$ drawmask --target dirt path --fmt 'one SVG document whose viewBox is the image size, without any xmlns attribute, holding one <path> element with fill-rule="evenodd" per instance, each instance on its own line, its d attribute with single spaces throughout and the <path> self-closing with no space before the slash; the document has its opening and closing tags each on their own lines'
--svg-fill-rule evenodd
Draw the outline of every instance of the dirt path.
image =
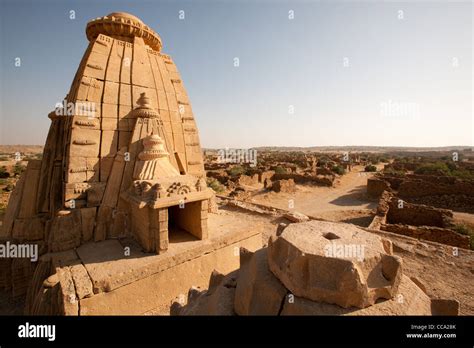
<svg viewBox="0 0 474 348">
<path fill-rule="evenodd" d="M 374 174 L 363 172 L 363 167 L 357 166 L 349 173 L 339 178 L 334 187 L 319 187 L 298 185 L 297 193 L 286 193 L 262 192 L 254 196 L 252 200 L 254 202 L 272 206 L 282 209 L 291 209 L 291 202 L 294 206 L 294 209 L 305 214 L 330 220 L 339 221 L 345 217 L 349 218 L 363 215 L 376 208 L 377 202 L 367 198 L 366 191 L 367 178 Z"/>
</svg>

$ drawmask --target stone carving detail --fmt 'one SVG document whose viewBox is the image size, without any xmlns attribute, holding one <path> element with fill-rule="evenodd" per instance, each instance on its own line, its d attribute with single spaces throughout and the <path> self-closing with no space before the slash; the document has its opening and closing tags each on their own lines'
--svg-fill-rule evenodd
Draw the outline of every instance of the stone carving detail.
<svg viewBox="0 0 474 348">
<path fill-rule="evenodd" d="M 103 70 L 103 69 L 100 65 L 88 63 L 87 66 L 88 67 L 99 70 Z"/>
<path fill-rule="evenodd" d="M 94 169 L 90 167 L 84 166 L 80 166 L 82 167 L 73 167 L 69 169 L 69 172 L 72 173 L 77 173 L 90 171 L 94 171 Z"/>
<path fill-rule="evenodd" d="M 74 139 L 73 144 L 78 145 L 93 145 L 97 144 L 97 142 L 93 140 L 89 140 L 86 139 L 82 140 L 75 140 Z"/>
<path fill-rule="evenodd" d="M 74 193 L 78 194 L 81 193 L 85 193 L 91 186 L 90 184 L 86 183 L 77 183 L 75 184 L 74 185 Z"/>
<path fill-rule="evenodd" d="M 191 192 L 191 188 L 187 185 L 184 185 L 180 182 L 175 182 L 167 189 L 168 195 L 169 196 L 175 195 L 179 195 L 186 194 Z"/>
<path fill-rule="evenodd" d="M 163 140 L 157 135 L 152 135 L 143 140 L 144 149 L 139 155 L 139 159 L 145 161 L 149 161 L 154 160 L 160 158 L 166 157 L 170 154 L 164 149 L 163 143 L 164 144 Z"/>
<path fill-rule="evenodd" d="M 130 38 L 139 37 L 143 38 L 144 42 L 153 49 L 159 52 L 162 47 L 161 39 L 157 33 L 147 26 L 138 18 L 130 14 L 118 12 L 115 12 L 108 15 L 91 21 L 87 24 L 86 31 L 87 38 L 91 41 L 97 38 L 101 34 L 119 38 L 126 37 Z"/>
<path fill-rule="evenodd" d="M 136 108 L 131 112 L 131 116 L 137 118 L 142 118 L 146 119 L 151 118 L 159 118 L 159 113 L 154 109 L 150 106 L 150 102 L 149 98 L 144 94 L 146 93 L 141 93 L 137 103 L 139 106 Z"/>
<path fill-rule="evenodd" d="M 89 127 L 96 127 L 97 125 L 97 123 L 93 121 L 79 120 L 75 121 L 75 122 L 78 126 Z"/>
</svg>

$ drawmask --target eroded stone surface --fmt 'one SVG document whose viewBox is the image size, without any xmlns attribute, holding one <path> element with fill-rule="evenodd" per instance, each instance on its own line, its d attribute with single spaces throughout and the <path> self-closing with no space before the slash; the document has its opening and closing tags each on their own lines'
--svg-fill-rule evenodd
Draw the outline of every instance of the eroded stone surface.
<svg viewBox="0 0 474 348">
<path fill-rule="evenodd" d="M 299 212 L 293 211 L 285 214 L 283 217 L 291 221 L 292 222 L 302 222 L 309 221 L 309 217 Z"/>
<path fill-rule="evenodd" d="M 234 308 L 234 299 L 236 288 L 236 272 L 233 272 L 224 277 L 220 277 L 220 274 L 214 272 L 209 284 L 214 283 L 207 291 L 202 291 L 195 287 L 190 289 L 188 293 L 188 302 L 186 306 L 181 306 L 178 301 L 174 303 L 171 310 L 171 315 L 235 315 Z M 218 278 L 219 283 L 216 285 L 216 278 Z"/>
<path fill-rule="evenodd" d="M 256 251 L 255 253 L 241 254 L 241 265 L 239 273 L 239 281 L 236 288 L 234 305 L 235 311 L 238 315 L 278 315 L 282 305 L 282 301 L 286 294 L 287 290 L 268 268 L 268 263 L 267 248 Z"/>
<path fill-rule="evenodd" d="M 299 297 L 295 297 L 290 301 L 286 299 L 281 315 L 432 315 L 431 304 L 431 299 L 407 277 L 403 276 L 400 283 L 399 290 L 399 294 L 392 299 L 388 300 L 382 300 L 372 305 L 362 309 L 352 307 L 346 308 L 321 302 L 312 301 Z"/>
<path fill-rule="evenodd" d="M 270 269 L 276 276 L 294 295 L 314 301 L 336 304 L 345 308 L 353 306 L 363 308 L 373 304 L 379 298 L 390 299 L 396 296 L 402 273 L 402 263 L 400 258 L 387 254 L 387 243 L 377 236 L 351 225 L 318 221 L 289 225 L 278 238 L 272 240 L 269 246 L 268 256 Z"/>
</svg>

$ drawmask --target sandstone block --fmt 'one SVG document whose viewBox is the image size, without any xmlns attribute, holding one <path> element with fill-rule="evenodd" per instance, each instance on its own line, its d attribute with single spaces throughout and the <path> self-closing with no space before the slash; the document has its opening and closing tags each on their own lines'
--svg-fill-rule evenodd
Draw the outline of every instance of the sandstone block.
<svg viewBox="0 0 474 348">
<path fill-rule="evenodd" d="M 297 222 L 295 223 L 309 221 L 309 217 L 301 213 L 295 211 L 291 212 L 285 213 L 283 217 L 293 222 Z"/>
<path fill-rule="evenodd" d="M 289 179 L 287 180 L 281 179 L 283 180 L 279 180 L 273 181 L 272 186 L 272 190 L 276 192 L 281 192 L 292 193 L 296 191 L 296 188 L 295 183 L 293 179 Z"/>
<path fill-rule="evenodd" d="M 268 260 L 270 269 L 292 294 L 311 300 L 333 304 L 346 308 L 352 306 L 362 308 L 372 305 L 380 298 L 391 299 L 396 295 L 402 274 L 402 263 L 400 258 L 386 253 L 382 239 L 378 236 L 362 230 L 353 225 L 318 221 L 312 221 L 298 224 L 290 224 L 279 237 L 270 240 L 268 255 Z"/>
<path fill-rule="evenodd" d="M 185 307 L 176 302 L 172 304 L 171 313 L 173 315 L 227 315 L 225 316 L 235 315 L 234 311 L 235 281 L 236 275 L 234 271 L 222 279 L 222 282 L 218 285 L 214 284 L 212 288 L 207 291 L 201 291 L 197 288 L 193 287 L 189 290 L 188 297 L 188 302 Z M 213 281 L 211 277 L 211 283 Z"/>
<path fill-rule="evenodd" d="M 234 309 L 238 315 L 278 315 L 282 304 L 282 301 L 286 294 L 287 290 L 268 268 L 268 262 L 267 249 L 260 249 L 254 253 L 249 257 L 242 258 L 241 267 L 239 273 L 239 277 L 235 294 Z"/>
</svg>

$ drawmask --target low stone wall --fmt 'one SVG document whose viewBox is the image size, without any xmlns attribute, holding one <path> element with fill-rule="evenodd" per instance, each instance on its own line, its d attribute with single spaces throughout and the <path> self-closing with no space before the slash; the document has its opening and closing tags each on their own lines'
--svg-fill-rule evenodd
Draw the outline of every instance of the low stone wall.
<svg viewBox="0 0 474 348">
<path fill-rule="evenodd" d="M 255 174 L 251 176 L 245 175 L 241 175 L 238 179 L 237 181 L 239 185 L 244 185 L 253 186 L 258 185 L 259 181 L 259 175 L 257 174 Z"/>
<path fill-rule="evenodd" d="M 403 177 L 386 175 L 379 175 L 368 179 L 367 186 L 367 192 L 370 197 L 375 198 L 380 197 L 381 193 L 385 190 L 393 192 L 400 198 L 413 203 L 431 205 L 440 208 L 454 209 L 457 211 L 474 212 L 474 181 L 470 180 L 465 180 L 454 177 L 446 176 L 438 176 L 409 174 Z"/>
<path fill-rule="evenodd" d="M 295 183 L 292 178 L 287 180 L 279 180 L 273 181 L 272 185 L 271 187 L 274 192 L 283 192 L 292 193 L 296 191 L 296 188 Z"/>
<path fill-rule="evenodd" d="M 440 243 L 456 247 L 468 249 L 470 248 L 470 240 L 469 236 L 460 234 L 450 229 L 428 226 L 412 226 L 400 224 L 382 224 L 379 228 L 383 231 L 391 232 L 411 237 Z"/>
<path fill-rule="evenodd" d="M 446 176 L 422 175 L 409 174 L 402 177 L 386 175 L 382 175 L 369 179 L 368 184 L 368 190 L 370 185 L 374 187 L 372 189 L 374 193 L 379 192 L 382 185 L 383 185 L 380 181 L 386 182 L 387 186 L 397 191 L 397 195 L 404 198 L 409 198 L 429 196 L 450 195 L 459 195 L 474 196 L 474 181 L 470 180 L 465 180 L 454 177 Z"/>
<path fill-rule="evenodd" d="M 386 181 L 380 178 L 376 177 L 371 177 L 373 178 L 368 178 L 367 183 L 367 193 L 369 197 L 374 198 L 379 198 L 385 190 L 386 191 L 390 191 L 390 184 Z"/>
<path fill-rule="evenodd" d="M 451 194 L 461 195 L 474 196 L 474 183 L 467 181 L 457 180 L 451 183 L 436 182 L 433 177 L 433 181 L 430 181 L 418 179 L 411 180 L 411 179 L 403 181 L 398 188 L 398 195 L 405 198 L 440 195 L 453 195 Z"/>
<path fill-rule="evenodd" d="M 389 201 L 389 208 L 386 217 L 387 217 L 386 221 L 390 224 L 403 224 L 415 226 L 433 226 L 443 228 L 453 227 L 453 214 L 450 210 L 441 209 L 423 205 L 411 204 L 403 201 L 402 207 L 399 207 L 399 200 L 394 197 Z"/>
<path fill-rule="evenodd" d="M 411 203 L 428 205 L 435 206 L 439 208 L 450 209 L 460 212 L 474 213 L 474 196 L 458 195 L 439 195 L 437 196 L 426 196 L 422 197 L 408 198 Z"/>
<path fill-rule="evenodd" d="M 470 249 L 470 237 L 458 233 L 450 228 L 454 227 L 453 214 L 450 210 L 436 208 L 424 205 L 413 204 L 403 201 L 402 206 L 399 206 L 399 198 L 394 196 L 392 192 L 384 191 L 381 196 L 377 209 L 376 215 L 369 227 L 373 229 L 378 229 L 385 231 L 453 246 Z"/>
</svg>

